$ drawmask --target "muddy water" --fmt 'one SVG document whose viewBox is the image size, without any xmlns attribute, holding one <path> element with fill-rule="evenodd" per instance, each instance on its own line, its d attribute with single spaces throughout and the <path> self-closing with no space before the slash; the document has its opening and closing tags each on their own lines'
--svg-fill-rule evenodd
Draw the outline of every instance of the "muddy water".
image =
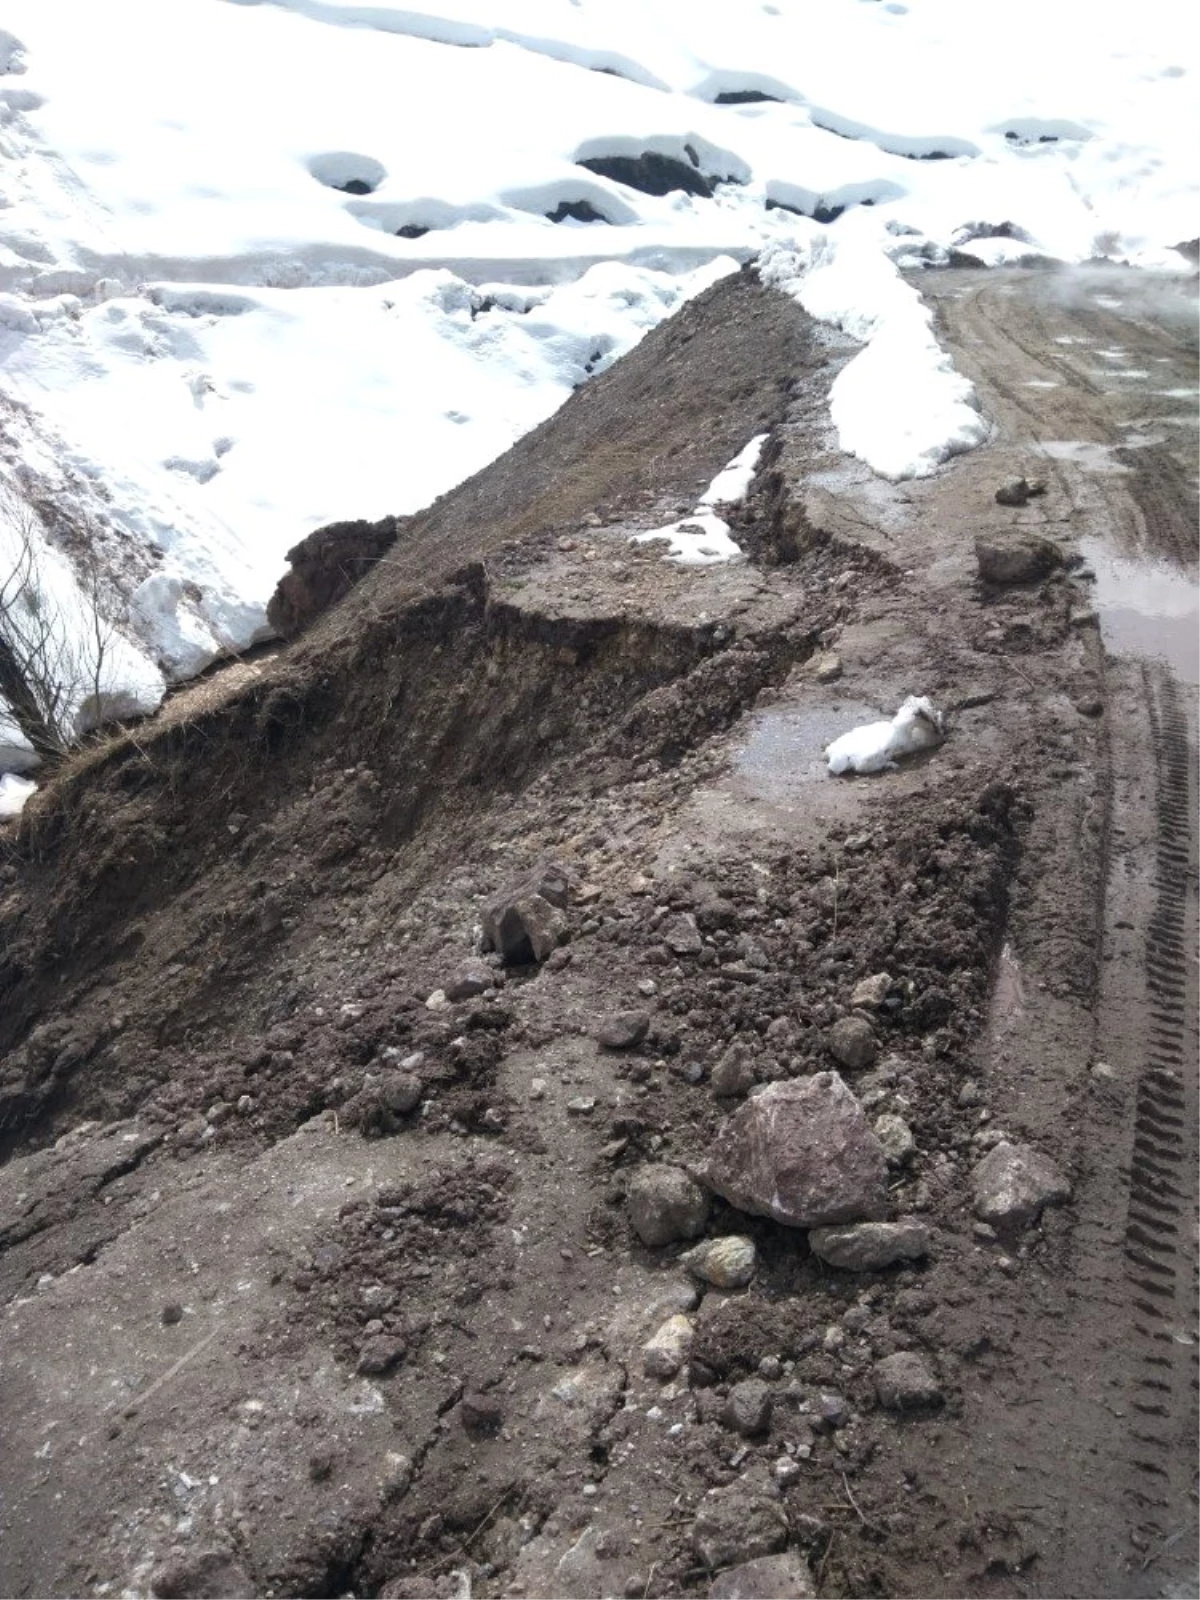
<svg viewBox="0 0 1200 1600">
<path fill-rule="evenodd" d="M 860 701 L 845 701 L 834 707 L 825 706 L 800 710 L 771 709 L 757 720 L 743 746 L 736 752 L 734 771 L 758 795 L 777 804 L 786 804 L 789 797 L 796 797 L 802 785 L 829 778 L 823 753 L 830 742 L 856 725 L 878 719 L 887 714 Z"/>
<path fill-rule="evenodd" d="M 1166 660 L 1179 680 L 1192 685 L 1200 684 L 1200 595 L 1195 578 L 1173 564 L 1148 558 L 1129 558 L 1114 554 L 1101 539 L 1082 539 L 1081 551 L 1096 575 L 1094 600 L 1107 650 L 1114 654 L 1129 654 Z"/>
</svg>

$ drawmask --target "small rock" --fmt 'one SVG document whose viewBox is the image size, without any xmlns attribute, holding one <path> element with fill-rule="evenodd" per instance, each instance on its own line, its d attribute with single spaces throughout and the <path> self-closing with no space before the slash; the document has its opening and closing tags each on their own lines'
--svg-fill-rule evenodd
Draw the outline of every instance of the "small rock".
<svg viewBox="0 0 1200 1600">
<path fill-rule="evenodd" d="M 1013 507 L 1023 507 L 1030 497 L 1030 485 L 1024 477 L 1015 477 L 1005 481 L 996 489 L 994 497 L 997 504 Z"/>
<path fill-rule="evenodd" d="M 714 1580 L 709 1589 L 710 1600 L 813 1600 L 816 1591 L 808 1564 L 799 1552 L 791 1550 L 740 1564 L 724 1571 Z M 793 1462 L 787 1461 L 798 1476 L 799 1470 Z"/>
<path fill-rule="evenodd" d="M 1023 1226 L 1036 1220 L 1045 1205 L 1065 1202 L 1071 1198 L 1071 1186 L 1053 1162 L 1030 1146 L 1013 1144 L 1003 1140 L 993 1147 L 974 1169 L 972 1179 L 975 1215 L 1001 1229 Z"/>
<path fill-rule="evenodd" d="M 361 1345 L 357 1366 L 358 1375 L 371 1376 L 381 1376 L 390 1373 L 403 1359 L 406 1347 L 402 1340 L 385 1334 L 375 1334 L 365 1339 Z"/>
<path fill-rule="evenodd" d="M 566 1101 L 566 1109 L 568 1114 L 577 1116 L 590 1115 L 595 1109 L 597 1102 L 595 1096 L 576 1096 Z"/>
<path fill-rule="evenodd" d="M 769 1431 L 773 1402 L 772 1391 L 762 1379 L 752 1378 L 734 1384 L 730 1390 L 725 1406 L 723 1419 L 728 1427 L 747 1438 L 759 1436 Z"/>
<path fill-rule="evenodd" d="M 1112 1082 L 1118 1075 L 1112 1065 L 1104 1061 L 1096 1061 L 1089 1070 L 1094 1078 Z"/>
<path fill-rule="evenodd" d="M 851 1070 L 861 1070 L 870 1066 L 876 1058 L 877 1044 L 872 1025 L 862 1016 L 851 1016 L 838 1021 L 829 1031 L 826 1041 L 828 1050 L 840 1064 Z"/>
<path fill-rule="evenodd" d="M 928 1254 L 930 1240 L 929 1229 L 923 1224 L 910 1218 L 895 1222 L 863 1222 L 851 1226 L 818 1228 L 809 1233 L 809 1243 L 815 1255 L 832 1266 L 853 1271 L 879 1270 L 900 1261 L 917 1260 Z"/>
<path fill-rule="evenodd" d="M 709 1200 L 699 1185 L 681 1168 L 666 1163 L 641 1167 L 629 1184 L 627 1197 L 630 1222 L 644 1245 L 654 1248 L 682 1239 L 694 1239 L 702 1233 L 708 1218 Z"/>
<path fill-rule="evenodd" d="M 743 1287 L 752 1279 L 757 1263 L 755 1242 L 745 1236 L 729 1235 L 701 1243 L 680 1257 L 680 1261 L 690 1273 L 719 1289 L 731 1290 Z"/>
<path fill-rule="evenodd" d="M 380 1075 L 377 1082 L 376 1091 L 381 1102 L 391 1111 L 399 1115 L 408 1115 L 421 1103 L 423 1089 L 420 1080 L 410 1072 L 390 1071 Z"/>
<path fill-rule="evenodd" d="M 611 1014 L 602 1021 L 597 1030 L 596 1037 L 601 1045 L 612 1050 L 624 1050 L 634 1048 L 645 1039 L 649 1031 L 651 1019 L 648 1012 L 635 1010 L 630 1010 Z"/>
<path fill-rule="evenodd" d="M 668 1318 L 643 1346 L 643 1363 L 645 1375 L 665 1381 L 676 1376 L 689 1355 L 694 1339 L 694 1328 L 690 1319 L 681 1313 Z"/>
<path fill-rule="evenodd" d="M 703 947 L 703 940 L 697 926 L 695 917 L 690 914 L 685 914 L 668 923 L 662 933 L 663 940 L 674 954 L 682 956 L 698 954 Z"/>
<path fill-rule="evenodd" d="M 813 673 L 817 681 L 821 683 L 827 683 L 835 681 L 842 676 L 843 668 L 840 658 L 835 652 L 826 652 L 817 656 L 813 663 Z"/>
<path fill-rule="evenodd" d="M 830 1072 L 773 1083 L 757 1091 L 730 1116 L 717 1135 L 706 1181 L 735 1208 L 792 1226 L 808 1228 L 882 1217 L 888 1210 L 886 1158 L 880 1144 L 868 1126 L 860 1104 L 837 1073 Z"/>
<path fill-rule="evenodd" d="M 437 1011 L 444 1010 L 449 1004 L 445 991 L 439 988 L 431 992 L 425 1001 L 426 1008 L 431 1011 Z"/>
<path fill-rule="evenodd" d="M 737 1482 L 709 1490 L 700 1501 L 692 1529 L 692 1546 L 699 1560 L 711 1570 L 751 1561 L 784 1550 L 788 1540 L 788 1521 L 783 1509 L 775 1499 L 751 1491 Z"/>
<path fill-rule="evenodd" d="M 714 1094 L 722 1098 L 742 1098 L 756 1085 L 756 1075 L 749 1048 L 743 1041 L 735 1040 L 729 1045 L 712 1071 L 710 1082 Z"/>
<path fill-rule="evenodd" d="M 166 1560 L 151 1572 L 149 1586 L 151 1594 L 162 1600 L 187 1600 L 191 1597 L 204 1597 L 209 1600 L 248 1595 L 254 1593 L 254 1586 L 247 1572 L 231 1549 L 214 1545 L 171 1550 Z"/>
<path fill-rule="evenodd" d="M 835 1393 L 823 1393 L 818 1396 L 816 1417 L 813 1424 L 819 1431 L 822 1427 L 826 1431 L 836 1431 L 848 1425 L 851 1415 L 850 1408 L 844 1397 Z"/>
<path fill-rule="evenodd" d="M 1075 709 L 1080 715 L 1090 718 L 1095 718 L 1102 715 L 1104 708 L 1104 701 L 1096 695 L 1088 695 L 1078 698 L 1074 703 Z"/>
<path fill-rule="evenodd" d="M 310 1454 L 308 1462 L 308 1474 L 311 1481 L 317 1483 L 327 1481 L 331 1475 L 335 1459 L 334 1451 L 329 1446 L 316 1449 Z"/>
<path fill-rule="evenodd" d="M 463 966 L 444 985 L 444 993 L 449 1002 L 458 1002 L 488 993 L 494 986 L 495 978 L 491 969 L 481 962 L 473 962 Z"/>
<path fill-rule="evenodd" d="M 960 1106 L 966 1108 L 976 1107 L 983 1104 L 985 1097 L 981 1086 L 974 1080 L 968 1079 L 961 1087 L 957 1099 Z"/>
<path fill-rule="evenodd" d="M 941 1387 L 926 1362 L 913 1352 L 898 1352 L 876 1363 L 873 1373 L 876 1393 L 881 1405 L 890 1410 L 911 1410 L 929 1408 L 940 1405 L 943 1398 Z"/>
<path fill-rule="evenodd" d="M 888 996 L 891 986 L 890 976 L 886 973 L 880 973 L 861 979 L 852 992 L 850 1002 L 852 1007 L 876 1010 L 883 1005 Z"/>
<path fill-rule="evenodd" d="M 490 1393 L 469 1392 L 464 1394 L 460 1403 L 460 1418 L 463 1426 L 468 1432 L 484 1434 L 497 1432 L 503 1421 L 503 1409 L 499 1399 Z"/>
<path fill-rule="evenodd" d="M 1057 547 L 1048 540 L 1024 531 L 1015 531 L 1000 535 L 980 535 L 975 538 L 975 552 L 980 577 L 986 582 L 997 584 L 1013 584 L 1029 582 L 1044 578 L 1061 566 L 1063 557 Z"/>
<path fill-rule="evenodd" d="M 886 1113 L 877 1118 L 873 1126 L 874 1132 L 884 1150 L 889 1167 L 898 1168 L 908 1163 L 916 1152 L 916 1140 L 909 1125 L 899 1116 L 891 1113 Z"/>
<path fill-rule="evenodd" d="M 178 1302 L 168 1302 L 161 1308 L 160 1319 L 163 1326 L 172 1326 L 178 1324 L 184 1316 L 184 1307 Z"/>
</svg>

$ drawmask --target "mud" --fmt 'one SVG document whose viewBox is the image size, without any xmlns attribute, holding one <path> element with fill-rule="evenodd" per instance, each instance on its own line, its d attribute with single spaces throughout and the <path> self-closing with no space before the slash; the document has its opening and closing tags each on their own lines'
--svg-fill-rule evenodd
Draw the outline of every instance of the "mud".
<svg viewBox="0 0 1200 1600">
<path fill-rule="evenodd" d="M 0 837 L 0 1135 L 3 1139 L 0 1588 L 26 1593 L 640 1595 L 708 1593 L 691 1528 L 703 1494 L 722 1484 L 777 1507 L 821 1594 L 1184 1594 L 1195 1573 L 1196 699 L 1185 663 L 1105 616 L 1103 563 L 1134 562 L 1194 586 L 1196 521 L 1186 418 L 1197 358 L 1186 318 L 1148 306 L 1137 276 L 1068 283 L 1051 272 L 926 274 L 943 335 L 997 424 L 994 442 L 925 482 L 889 486 L 830 448 L 823 397 L 851 348 L 742 273 L 692 304 L 493 467 L 405 526 L 403 540 L 296 643 L 176 698 L 161 720 L 82 755 Z M 643 1163 L 666 1160 L 699 1172 L 728 1109 L 710 1076 L 732 1045 L 763 1082 L 829 1068 L 828 1035 L 861 978 L 888 974 L 875 1064 L 847 1076 L 870 1113 L 902 1116 L 917 1147 L 890 1179 L 894 1206 L 933 1229 L 929 1261 L 860 1275 L 822 1265 L 801 1234 L 713 1203 L 707 1232 L 749 1234 L 760 1262 L 748 1289 L 708 1289 L 630 1230 L 624 1194 Z M 496 890 L 549 859 L 569 874 L 569 941 L 539 967 L 489 966 L 491 989 L 447 1002 Z M 629 536 L 686 512 L 716 471 L 763 427 L 773 436 L 739 529 L 750 561 L 684 572 Z M 1005 1133 L 1050 1154 L 1073 1182 L 1073 1201 L 1012 1238 L 978 1228 L 969 1208 L 971 1167 Z M 891 774 L 835 782 L 819 759 L 826 738 L 918 691 L 952 714 L 946 744 Z M 986 593 L 975 582 L 973 537 L 1017 525 L 1056 541 L 1065 567 L 1039 584 Z M 879 1405 L 872 1366 L 901 1350 L 923 1356 L 944 1396 L 938 1409 L 900 1417 Z M 642 1342 L 679 1311 L 695 1323 L 691 1360 L 672 1381 L 645 1376 Z M 745 1438 L 728 1425 L 729 1388 L 750 1376 L 771 1391 L 769 1432 Z M 597 1042 L 605 1018 L 635 1008 L 649 1019 L 644 1041 L 621 1051 Z M 1049 479 L 1047 495 L 1019 510 L 995 505 L 995 484 L 1021 473 Z M 1163 394 L 1096 365 L 1118 345 Z M 418 1080 L 419 1104 L 387 1099 L 396 1073 Z M 833 648 L 843 675 L 821 682 L 815 660 Z"/>
</svg>

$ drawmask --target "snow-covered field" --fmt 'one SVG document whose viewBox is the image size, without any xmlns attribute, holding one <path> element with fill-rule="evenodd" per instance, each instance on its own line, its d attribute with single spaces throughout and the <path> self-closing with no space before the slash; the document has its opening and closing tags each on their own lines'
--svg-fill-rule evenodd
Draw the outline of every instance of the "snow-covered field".
<svg viewBox="0 0 1200 1600">
<path fill-rule="evenodd" d="M 166 684 L 263 635 L 265 607 L 292 543 L 325 521 L 414 511 L 496 456 L 693 293 L 762 252 L 765 273 L 867 346 L 836 383 L 830 409 L 842 446 L 892 478 L 921 474 L 987 435 L 970 389 L 937 347 L 919 297 L 897 274 L 962 242 L 990 263 L 1032 251 L 1076 262 L 1099 254 L 1155 267 L 1181 264 L 1169 247 L 1196 234 L 1197 103 L 1190 10 L 1175 0 L 1145 0 L 1136 10 L 1094 0 L 963 5 L 962 0 L 725 0 L 429 0 L 430 10 L 311 0 L 6 0 L 0 57 L 0 581 L 23 538 L 38 542 L 45 585 L 68 622 L 97 594 L 119 632 L 105 668 L 126 706 L 153 707 Z M 98 551 L 104 580 L 79 593 L 79 553 Z M 0 713 L 0 768 L 18 766 L 20 741 Z"/>
</svg>

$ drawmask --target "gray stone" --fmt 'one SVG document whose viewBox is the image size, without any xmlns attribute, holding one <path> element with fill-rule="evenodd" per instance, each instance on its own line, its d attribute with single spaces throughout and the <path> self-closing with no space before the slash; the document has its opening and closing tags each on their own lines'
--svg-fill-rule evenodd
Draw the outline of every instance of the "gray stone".
<svg viewBox="0 0 1200 1600">
<path fill-rule="evenodd" d="M 485 945 L 499 951 L 507 964 L 525 964 L 546 959 L 565 939 L 568 926 L 565 914 L 570 883 L 564 868 L 547 866 L 510 884 L 485 907 L 482 917 L 482 929 Z"/>
<path fill-rule="evenodd" d="M 710 1600 L 812 1600 L 816 1593 L 808 1563 L 798 1551 L 790 1550 L 777 1555 L 767 1556 L 729 1568 L 715 1579 L 709 1589 Z"/>
<path fill-rule="evenodd" d="M 390 1071 L 379 1074 L 376 1089 L 380 1102 L 390 1111 L 398 1115 L 408 1115 L 421 1103 L 423 1091 L 421 1081 L 413 1073 L 398 1071 Z"/>
<path fill-rule="evenodd" d="M 406 1347 L 403 1341 L 390 1335 L 376 1333 L 365 1339 L 361 1345 L 357 1366 L 358 1374 L 366 1376 L 380 1376 L 391 1372 L 403 1359 Z"/>
<path fill-rule="evenodd" d="M 975 541 L 975 552 L 980 577 L 986 582 L 997 584 L 1017 584 L 1043 579 L 1062 565 L 1062 556 L 1057 546 L 1040 536 L 1023 531 L 1013 531 L 1000 535 L 978 535 Z"/>
<path fill-rule="evenodd" d="M 700 1186 L 681 1168 L 665 1164 L 642 1167 L 630 1181 L 627 1198 L 630 1222 L 644 1245 L 655 1248 L 680 1239 L 694 1239 L 703 1232 L 708 1217 L 709 1201 Z"/>
<path fill-rule="evenodd" d="M 488 1393 L 468 1392 L 463 1395 L 460 1405 L 460 1419 L 464 1428 L 471 1433 L 492 1433 L 498 1431 L 503 1421 L 503 1408 L 498 1398 Z"/>
<path fill-rule="evenodd" d="M 757 1263 L 756 1248 L 753 1241 L 745 1236 L 731 1235 L 702 1242 L 680 1257 L 680 1262 L 695 1276 L 717 1288 L 731 1290 L 743 1287 L 752 1279 Z"/>
<path fill-rule="evenodd" d="M 888 973 L 879 973 L 864 978 L 858 982 L 852 992 L 850 1002 L 853 1007 L 877 1010 L 886 1000 L 891 987 L 891 979 Z"/>
<path fill-rule="evenodd" d="M 1071 1197 L 1071 1185 L 1053 1162 L 1032 1147 L 1001 1141 L 977 1164 L 972 1175 L 974 1213 L 982 1220 L 1001 1228 L 1021 1227 L 1035 1221 L 1045 1205 L 1065 1202 Z"/>
<path fill-rule="evenodd" d="M 697 927 L 695 918 L 690 914 L 684 914 L 669 922 L 662 931 L 662 936 L 669 949 L 677 955 L 697 955 L 703 947 L 703 939 Z"/>
<path fill-rule="evenodd" d="M 1030 497 L 1030 487 L 1025 477 L 1015 477 L 1005 481 L 996 489 L 994 497 L 997 504 L 1013 507 L 1020 507 L 1025 505 Z"/>
<path fill-rule="evenodd" d="M 807 1078 L 773 1083 L 759 1090 L 732 1114 L 718 1133 L 707 1177 L 711 1187 L 737 1209 L 803 1229 L 883 1217 L 888 1210 L 887 1167 L 883 1149 L 868 1126 L 859 1102 L 836 1072 L 825 1072 Z"/>
<path fill-rule="evenodd" d="M 757 1437 L 769 1432 L 773 1404 L 772 1393 L 767 1383 L 757 1377 L 734 1384 L 730 1389 L 723 1414 L 726 1425 L 744 1437 Z"/>
<path fill-rule="evenodd" d="M 826 652 L 816 657 L 813 664 L 813 672 L 817 681 L 821 683 L 827 683 L 835 681 L 842 676 L 843 669 L 841 659 L 835 652 Z"/>
<path fill-rule="evenodd" d="M 877 1056 L 877 1044 L 873 1028 L 866 1018 L 859 1016 L 852 1016 L 839 1020 L 829 1031 L 826 1042 L 828 1050 L 840 1064 L 851 1070 L 861 1070 L 870 1066 Z"/>
<path fill-rule="evenodd" d="M 736 1039 L 727 1048 L 713 1069 L 710 1081 L 713 1092 L 721 1098 L 742 1098 L 756 1085 L 756 1077 L 749 1046 L 742 1041 Z"/>
<path fill-rule="evenodd" d="M 901 1167 L 908 1163 L 916 1152 L 916 1141 L 911 1129 L 905 1120 L 893 1113 L 885 1113 L 878 1117 L 874 1124 L 874 1131 L 884 1149 L 889 1166 L 895 1168 Z"/>
<path fill-rule="evenodd" d="M 891 1410 L 911 1410 L 931 1408 L 940 1405 L 943 1399 L 942 1390 L 935 1376 L 925 1361 L 914 1352 L 898 1352 L 876 1363 L 873 1374 L 876 1392 L 880 1404 Z"/>
<path fill-rule="evenodd" d="M 636 1010 L 630 1010 L 611 1014 L 602 1020 L 597 1030 L 596 1037 L 601 1045 L 611 1050 L 621 1050 L 634 1048 L 644 1040 L 649 1030 L 651 1018 L 648 1012 Z"/>
<path fill-rule="evenodd" d="M 809 1233 L 809 1244 L 815 1254 L 832 1266 L 853 1271 L 879 1270 L 900 1261 L 917 1260 L 928 1254 L 930 1238 L 928 1227 L 910 1218 L 894 1222 L 866 1222 L 844 1227 L 816 1228 Z"/>
<path fill-rule="evenodd" d="M 149 1591 L 160 1600 L 217 1600 L 229 1600 L 254 1593 L 254 1584 L 231 1548 L 215 1544 L 196 1548 L 175 1548 L 170 1551 L 166 1560 L 151 1572 Z"/>
<path fill-rule="evenodd" d="M 666 1320 L 643 1346 L 643 1362 L 646 1375 L 665 1381 L 676 1376 L 689 1355 L 694 1338 L 694 1328 L 690 1319 L 682 1314 L 676 1314 Z"/>
<path fill-rule="evenodd" d="M 448 1001 L 455 1002 L 477 997 L 490 991 L 495 985 L 495 974 L 484 962 L 472 962 L 464 965 L 443 984 L 443 991 Z"/>
<path fill-rule="evenodd" d="M 692 1546 L 699 1560 L 710 1569 L 724 1568 L 774 1554 L 784 1549 L 788 1539 L 788 1524 L 786 1516 L 778 1501 L 763 1494 L 756 1494 L 738 1482 L 707 1491 L 698 1506 L 692 1530 Z"/>
</svg>

